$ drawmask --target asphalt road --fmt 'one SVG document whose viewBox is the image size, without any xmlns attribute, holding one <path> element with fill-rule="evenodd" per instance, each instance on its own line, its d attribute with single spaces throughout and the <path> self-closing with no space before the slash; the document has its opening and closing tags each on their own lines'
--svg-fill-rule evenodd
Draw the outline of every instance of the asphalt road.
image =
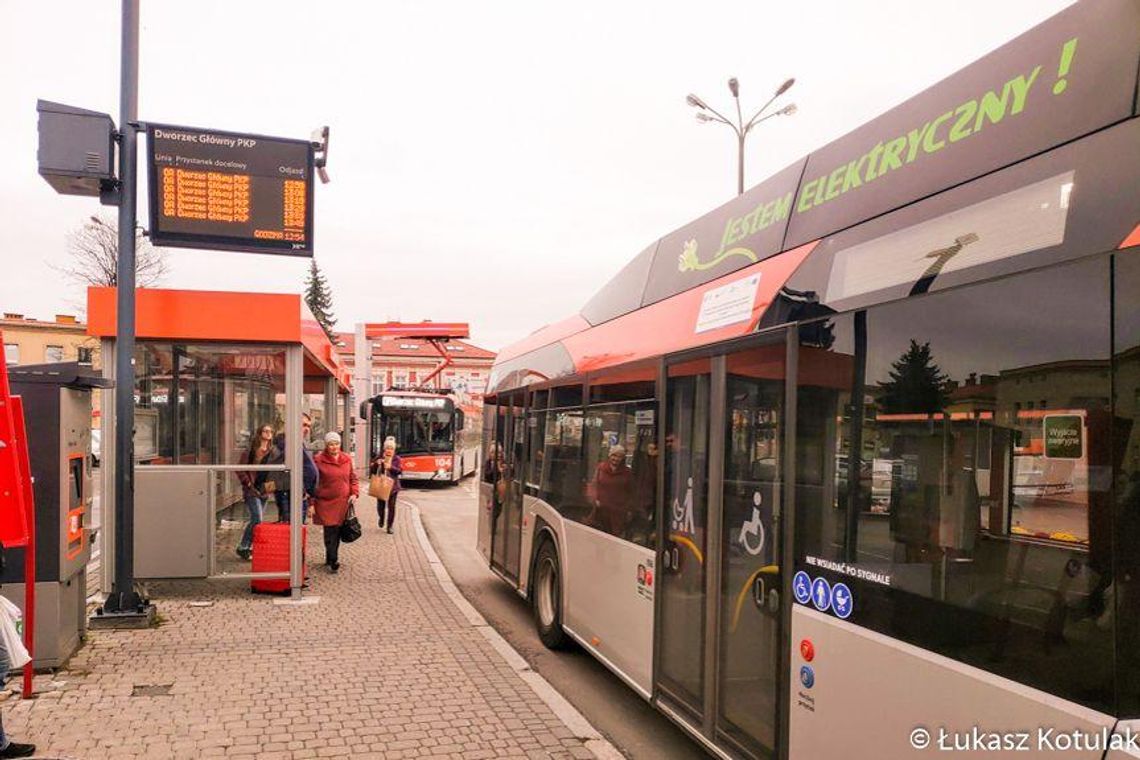
<svg viewBox="0 0 1140 760">
<path fill-rule="evenodd" d="M 429 538 L 458 588 L 473 605 L 526 660 L 530 666 L 544 677 L 626 756 L 635 759 L 673 759 L 708 758 L 698 745 L 585 651 L 577 647 L 557 652 L 547 650 L 537 638 L 528 603 L 489 569 L 476 550 L 477 481 L 469 478 L 456 487 L 405 487 L 400 496 L 401 503 L 412 502 L 419 507 Z"/>
</svg>

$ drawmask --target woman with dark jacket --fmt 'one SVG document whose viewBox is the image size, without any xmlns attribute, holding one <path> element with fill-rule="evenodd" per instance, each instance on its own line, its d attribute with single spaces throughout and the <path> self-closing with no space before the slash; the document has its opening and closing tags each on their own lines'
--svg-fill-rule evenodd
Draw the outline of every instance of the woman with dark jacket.
<svg viewBox="0 0 1140 760">
<path fill-rule="evenodd" d="M 389 437 L 384 442 L 383 453 L 373 461 L 370 470 L 370 475 L 381 474 L 387 475 L 393 479 L 393 484 L 389 497 L 386 501 L 377 500 L 378 522 L 380 527 L 385 527 L 385 513 L 387 513 L 387 533 L 392 534 L 395 517 L 397 496 L 400 489 L 400 477 L 402 473 L 402 460 L 396 453 L 396 442 L 393 437 Z"/>
<path fill-rule="evenodd" d="M 359 495 L 359 483 L 351 457 L 341 452 L 341 438 L 336 432 L 329 432 L 325 437 L 325 449 L 313 456 L 319 475 L 317 485 L 313 495 L 314 524 L 323 526 L 324 540 L 326 551 L 326 564 L 333 573 L 338 572 L 340 566 L 339 559 L 340 529 L 346 518 L 350 506 L 354 504 Z"/>
<path fill-rule="evenodd" d="M 250 470 L 237 472 L 242 488 L 244 501 L 247 508 L 249 518 L 236 551 L 242 559 L 249 560 L 251 556 L 254 527 L 263 520 L 265 506 L 271 487 L 266 484 L 273 482 L 268 479 L 270 472 Z M 265 465 L 274 463 L 280 455 L 273 443 L 275 429 L 269 425 L 263 425 L 251 443 L 250 449 L 243 454 L 240 464 Z"/>
</svg>

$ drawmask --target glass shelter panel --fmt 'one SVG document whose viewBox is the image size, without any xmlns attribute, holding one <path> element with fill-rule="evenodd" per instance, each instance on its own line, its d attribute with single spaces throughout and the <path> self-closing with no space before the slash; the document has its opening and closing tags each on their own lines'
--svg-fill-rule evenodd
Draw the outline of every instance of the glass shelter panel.
<svg viewBox="0 0 1140 760">
<path fill-rule="evenodd" d="M 177 344 L 141 341 L 136 346 L 136 433 L 136 460 L 138 464 L 183 464 L 187 465 L 240 464 L 258 430 L 267 425 L 273 428 L 275 435 L 284 435 L 285 348 L 199 344 Z"/>
</svg>

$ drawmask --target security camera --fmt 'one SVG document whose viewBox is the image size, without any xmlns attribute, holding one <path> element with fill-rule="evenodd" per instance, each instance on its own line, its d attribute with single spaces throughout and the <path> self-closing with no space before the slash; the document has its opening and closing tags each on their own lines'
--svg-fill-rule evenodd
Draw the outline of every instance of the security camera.
<svg viewBox="0 0 1140 760">
<path fill-rule="evenodd" d="M 329 135 L 329 126 L 324 126 L 311 132 L 311 142 L 315 150 L 314 166 L 320 179 L 323 184 L 328 184 L 330 180 L 326 169 L 328 153 Z"/>
</svg>

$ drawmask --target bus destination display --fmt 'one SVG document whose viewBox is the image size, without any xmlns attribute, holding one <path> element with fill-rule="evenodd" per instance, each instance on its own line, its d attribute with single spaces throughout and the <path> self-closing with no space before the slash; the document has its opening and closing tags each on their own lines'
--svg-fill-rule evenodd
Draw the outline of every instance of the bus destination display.
<svg viewBox="0 0 1140 760">
<path fill-rule="evenodd" d="M 307 141 L 150 124 L 148 131 L 151 239 L 156 245 L 312 256 L 313 146 Z"/>
</svg>

